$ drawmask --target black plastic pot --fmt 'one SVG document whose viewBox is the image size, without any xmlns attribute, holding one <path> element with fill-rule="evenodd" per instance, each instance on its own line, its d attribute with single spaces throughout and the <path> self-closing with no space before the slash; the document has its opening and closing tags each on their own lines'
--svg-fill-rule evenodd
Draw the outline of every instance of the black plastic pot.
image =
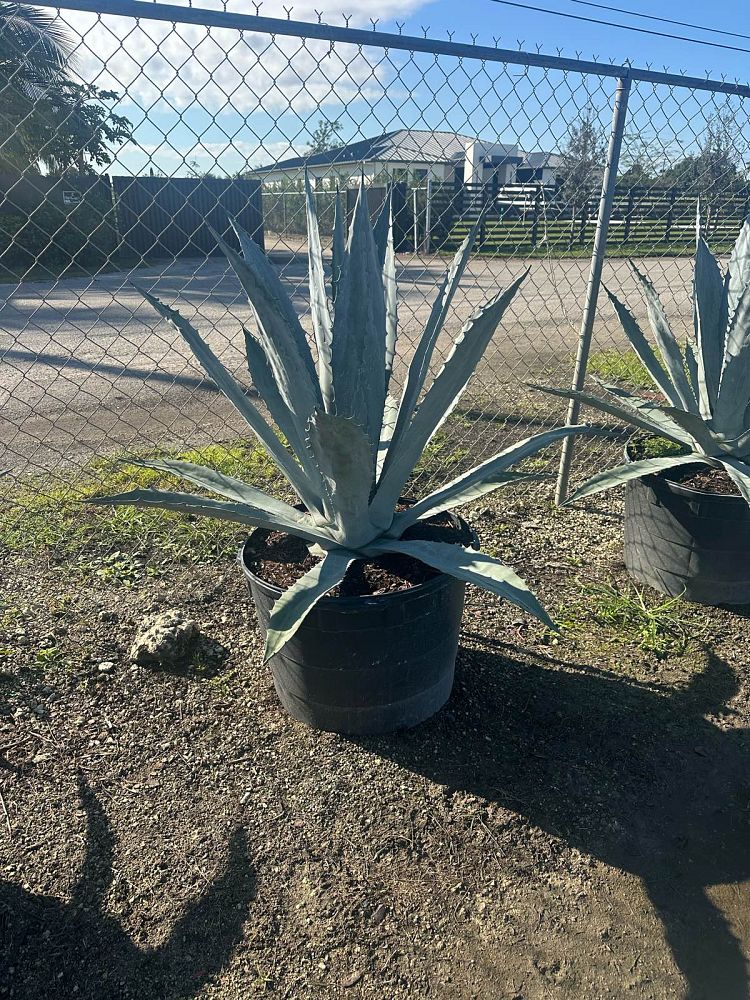
<svg viewBox="0 0 750 1000">
<path fill-rule="evenodd" d="M 296 719 L 318 729 L 349 734 L 385 733 L 418 725 L 443 707 L 452 691 L 465 584 L 442 573 L 427 582 L 396 593 L 363 597 L 322 597 L 293 636 L 269 661 L 276 690 L 285 709 Z M 252 533 L 240 552 L 240 560 L 256 609 L 260 628 L 264 638 L 272 606 L 283 590 L 260 579 L 249 567 L 259 531 Z M 463 520 L 454 518 L 470 539 L 474 535 Z"/>
<path fill-rule="evenodd" d="M 630 577 L 636 582 L 650 586 L 669 596 L 680 596 L 689 601 L 709 605 L 737 605 L 750 603 L 750 508 L 741 496 L 700 491 L 668 480 L 663 473 L 630 482 L 626 485 L 624 539 L 625 563 Z"/>
</svg>

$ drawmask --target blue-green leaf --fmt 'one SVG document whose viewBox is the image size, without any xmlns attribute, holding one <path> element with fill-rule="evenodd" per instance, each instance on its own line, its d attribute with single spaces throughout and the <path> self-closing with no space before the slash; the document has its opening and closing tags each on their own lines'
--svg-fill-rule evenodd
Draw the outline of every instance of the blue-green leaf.
<svg viewBox="0 0 750 1000">
<path fill-rule="evenodd" d="M 630 310 L 605 286 L 605 290 L 617 314 L 623 328 L 632 346 L 657 387 L 671 404 L 677 407 L 684 401 L 664 368 L 660 363 Z M 691 403 L 696 407 L 695 398 Z"/>
<path fill-rule="evenodd" d="M 724 283 L 720 270 L 703 237 L 698 237 L 697 244 L 694 277 L 694 320 L 699 382 L 701 393 L 701 414 L 707 419 L 711 418 L 716 400 L 724 355 L 724 328 L 722 324 L 722 304 L 724 297 Z"/>
<path fill-rule="evenodd" d="M 175 310 L 167 306 L 145 290 L 137 288 L 147 301 L 182 335 L 206 373 L 241 414 L 305 504 L 311 510 L 321 510 L 320 501 L 303 470 L 288 453 L 275 434 L 246 395 L 241 387 L 226 370 L 217 357 L 191 324 Z"/>
<path fill-rule="evenodd" d="M 464 272 L 482 220 L 483 214 L 473 226 L 457 251 L 449 268 L 445 275 L 432 306 L 429 318 L 411 361 L 402 395 L 396 424 L 393 434 L 394 447 L 391 453 L 395 456 L 398 444 L 410 423 L 426 380 L 435 346 L 446 319 L 451 304 Z M 391 459 L 387 455 L 386 460 L 386 469 Z"/>
<path fill-rule="evenodd" d="M 327 553 L 324 558 L 284 592 L 274 605 L 269 619 L 264 654 L 264 663 L 276 654 L 297 631 L 307 615 L 319 600 L 342 581 L 348 568 L 357 557 L 355 553 L 342 549 L 337 549 Z"/>
<path fill-rule="evenodd" d="M 425 395 L 412 421 L 399 441 L 394 435 L 371 508 L 373 521 L 384 528 L 389 527 L 395 505 L 426 445 L 452 411 L 458 401 L 497 328 L 504 313 L 527 275 L 528 270 L 474 316 L 464 327 L 445 363 Z"/>
<path fill-rule="evenodd" d="M 557 629 L 546 611 L 515 571 L 492 556 L 454 544 L 425 541 L 384 540 L 371 547 L 371 551 L 394 552 L 411 556 L 440 571 L 472 584 L 508 600 L 539 619 L 549 628 Z"/>
<path fill-rule="evenodd" d="M 315 201 L 307 173 L 305 173 L 305 189 L 308 237 L 309 283 L 311 313 L 318 355 L 318 378 L 324 406 L 327 412 L 331 412 L 333 408 L 333 382 L 331 361 L 332 325 L 327 296 L 322 250 Z"/>
<path fill-rule="evenodd" d="M 331 493 L 338 529 L 337 536 L 341 544 L 351 548 L 358 548 L 372 539 L 377 532 L 371 523 L 368 508 L 369 500 L 373 484 L 373 472 L 369 442 L 364 433 L 353 420 L 319 411 L 313 415 L 309 427 L 309 442 L 314 457 Z"/>
<path fill-rule="evenodd" d="M 128 506 L 162 509 L 192 515 L 198 515 L 267 529 L 287 532 L 326 549 L 334 545 L 330 537 L 315 526 L 311 519 L 307 524 L 297 519 L 293 520 L 250 503 L 235 503 L 213 500 L 190 493 L 152 489 L 136 489 L 122 494 L 87 497 L 87 502 L 101 505 Z"/>
<path fill-rule="evenodd" d="M 585 497 L 599 493 L 611 488 L 622 485 L 631 480 L 658 473 L 665 470 L 683 465 L 700 463 L 703 459 L 701 455 L 694 452 L 688 455 L 668 456 L 631 462 L 605 471 L 594 476 L 573 493 L 566 501 L 566 505 L 577 501 Z"/>
<path fill-rule="evenodd" d="M 370 441 L 373 473 L 379 444 L 386 390 L 385 381 L 386 328 L 382 270 L 377 259 L 364 186 L 360 186 L 338 288 L 333 327 L 332 360 L 335 407 L 337 416 L 353 419 Z"/>
<path fill-rule="evenodd" d="M 670 326 L 657 292 L 651 280 L 631 261 L 630 265 L 641 287 L 653 333 L 677 398 L 672 405 L 680 405 L 687 410 L 697 411 L 697 401 L 687 378 L 683 354 Z M 674 395 L 668 395 L 667 399 L 674 400 Z"/>
<path fill-rule="evenodd" d="M 592 434 L 593 430 L 585 425 L 580 425 L 549 430 L 525 439 L 512 445 L 470 471 L 460 476 L 427 496 L 409 509 L 396 514 L 389 534 L 398 537 L 412 524 L 422 517 L 461 505 L 518 478 L 509 476 L 507 471 L 510 467 L 558 441 L 574 434 Z"/>
</svg>

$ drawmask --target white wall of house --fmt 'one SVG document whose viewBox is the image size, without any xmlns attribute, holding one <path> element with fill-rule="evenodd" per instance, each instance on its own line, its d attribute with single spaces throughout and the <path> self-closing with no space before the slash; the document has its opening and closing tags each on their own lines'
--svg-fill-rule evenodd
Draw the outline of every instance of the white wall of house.
<svg viewBox="0 0 750 1000">
<path fill-rule="evenodd" d="M 455 167 L 454 163 L 427 163 L 380 161 L 370 161 L 364 164 L 358 163 L 335 165 L 312 166 L 307 169 L 313 187 L 357 184 L 363 175 L 365 184 L 373 184 L 384 174 L 393 175 L 396 171 L 407 170 L 411 176 L 425 181 L 429 178 L 436 182 L 453 181 Z M 285 181 L 299 181 L 303 176 L 303 168 L 290 168 L 263 172 L 257 175 L 264 185 L 273 185 Z"/>
</svg>

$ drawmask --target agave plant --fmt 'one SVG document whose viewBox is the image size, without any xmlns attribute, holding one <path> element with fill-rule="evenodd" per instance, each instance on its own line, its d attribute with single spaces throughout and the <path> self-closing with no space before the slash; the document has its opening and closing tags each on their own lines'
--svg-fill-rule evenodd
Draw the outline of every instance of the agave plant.
<svg viewBox="0 0 750 1000">
<path fill-rule="evenodd" d="M 284 593 L 274 605 L 267 634 L 266 660 L 292 636 L 317 600 L 339 584 L 353 561 L 393 553 L 403 554 L 512 601 L 551 626 L 547 613 L 514 571 L 495 558 L 460 545 L 407 537 L 416 522 L 477 498 L 524 476 L 509 467 L 581 428 L 553 429 L 513 445 L 402 511 L 398 502 L 424 449 L 456 405 L 525 274 L 500 293 L 465 324 L 439 373 L 423 394 L 435 346 L 470 253 L 476 226 L 458 251 L 443 280 L 411 362 L 399 400 L 389 393 L 397 338 L 396 266 L 390 198 L 373 229 L 362 186 L 346 241 L 340 199 L 336 202 L 330 298 L 326 284 L 320 237 L 312 193 L 307 184 L 310 299 L 317 360 L 276 270 L 252 239 L 233 221 L 242 256 L 217 237 L 253 308 L 255 331 L 244 330 L 247 364 L 252 381 L 276 426 L 275 430 L 187 320 L 144 290 L 142 294 L 182 335 L 207 374 L 240 412 L 301 501 L 302 511 L 230 476 L 186 462 L 164 459 L 138 463 L 177 476 L 224 499 L 152 489 L 96 498 L 94 502 L 157 508 L 208 516 L 288 533 L 304 540 L 321 560 Z"/>
<path fill-rule="evenodd" d="M 673 332 L 652 281 L 631 262 L 631 267 L 641 287 L 660 362 L 631 312 L 607 289 L 607 294 L 636 353 L 666 401 L 666 405 L 634 395 L 618 387 L 597 380 L 608 395 L 607 399 L 589 393 L 535 386 L 549 393 L 576 399 L 660 438 L 665 438 L 681 446 L 674 454 L 630 462 L 592 477 L 570 497 L 570 502 L 631 480 L 687 464 L 702 463 L 725 470 L 750 505 L 750 217 L 745 222 L 735 243 L 725 275 L 702 237 L 699 213 L 693 289 L 694 335 L 682 349 Z"/>
</svg>

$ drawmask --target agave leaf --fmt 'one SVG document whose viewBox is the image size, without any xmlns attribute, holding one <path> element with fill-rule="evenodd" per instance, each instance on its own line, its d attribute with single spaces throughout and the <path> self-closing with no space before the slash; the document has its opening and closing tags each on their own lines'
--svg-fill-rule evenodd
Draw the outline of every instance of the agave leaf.
<svg viewBox="0 0 750 1000">
<path fill-rule="evenodd" d="M 685 360 L 688 376 L 694 396 L 698 401 L 700 392 L 700 386 L 698 366 L 694 348 L 692 343 L 688 341 L 685 347 Z"/>
<path fill-rule="evenodd" d="M 255 286 L 262 294 L 270 300 L 274 309 L 278 309 L 285 320 L 291 339 L 297 349 L 296 353 L 302 360 L 306 371 L 314 384 L 317 385 L 315 367 L 305 331 L 302 327 L 293 304 L 275 268 L 263 251 L 239 225 L 234 218 L 230 217 L 230 221 L 239 242 L 243 257 L 239 258 L 230 250 L 236 260 L 241 260 L 253 276 Z M 257 306 L 253 300 L 253 305 L 257 312 Z"/>
<path fill-rule="evenodd" d="M 458 401 L 497 328 L 507 308 L 527 274 L 528 270 L 475 315 L 464 327 L 450 354 L 423 399 L 411 423 L 400 441 L 396 437 L 398 422 L 371 508 L 371 515 L 375 523 L 384 528 L 390 525 L 395 505 L 426 445 L 452 411 Z"/>
<path fill-rule="evenodd" d="M 720 462 L 739 490 L 746 502 L 750 505 L 750 466 L 746 463 L 738 459 L 724 456 L 720 459 Z"/>
<path fill-rule="evenodd" d="M 692 439 L 691 447 L 704 454 L 712 457 L 722 452 L 719 442 L 712 433 L 708 425 L 700 415 L 669 407 L 664 407 L 665 415 L 679 425 Z"/>
<path fill-rule="evenodd" d="M 293 305 L 274 269 L 263 253 L 246 234 L 235 225 L 235 229 L 244 251 L 250 257 L 242 258 L 212 230 L 215 239 L 230 263 L 247 295 L 256 317 L 259 336 L 281 394 L 290 410 L 296 414 L 299 425 L 303 427 L 309 416 L 321 403 L 321 395 L 309 346 Z"/>
<path fill-rule="evenodd" d="M 384 412 L 383 427 L 381 433 L 377 462 L 377 477 L 379 477 L 390 445 L 395 424 L 398 412 L 398 402 L 392 395 L 387 395 L 385 403 Z"/>
<path fill-rule="evenodd" d="M 732 251 L 728 267 L 729 279 L 727 294 L 727 302 L 728 316 L 730 324 L 740 301 L 750 283 L 750 217 L 745 220 Z"/>
<path fill-rule="evenodd" d="M 389 238 L 389 234 L 392 230 L 392 188 L 389 186 L 386 197 L 373 227 L 373 232 L 378 260 L 382 269 L 384 268 Z"/>
<path fill-rule="evenodd" d="M 265 663 L 295 634 L 307 615 L 318 601 L 342 581 L 350 564 L 357 558 L 356 554 L 345 549 L 338 549 L 327 553 L 325 557 L 284 592 L 274 605 L 269 619 L 264 654 Z"/>
<path fill-rule="evenodd" d="M 424 517 L 429 517 L 442 512 L 455 509 L 495 491 L 505 486 L 524 481 L 535 481 L 554 480 L 555 476 L 548 473 L 526 473 L 508 471 L 496 473 L 488 479 L 467 488 L 454 498 L 450 498 L 436 504 Z M 402 511 L 395 515 L 391 528 L 387 533 L 386 537 L 400 537 L 407 528 L 402 527 L 400 517 L 407 514 L 411 511 Z"/>
<path fill-rule="evenodd" d="M 296 455 L 302 462 L 305 454 L 304 430 L 300 425 L 295 413 L 290 409 L 280 391 L 269 362 L 263 347 L 248 330 L 243 329 L 245 341 L 247 366 L 252 382 L 281 433 L 285 436 Z"/>
<path fill-rule="evenodd" d="M 654 458 L 631 462 L 605 471 L 594 476 L 579 488 L 565 501 L 565 506 L 585 497 L 599 493 L 611 488 L 619 486 L 631 480 L 640 478 L 682 465 L 699 463 L 704 460 L 699 454 L 693 452 L 689 455 L 669 456 Z"/>
<path fill-rule="evenodd" d="M 185 461 L 169 459 L 128 460 L 128 464 L 152 469 L 180 477 L 200 487 L 242 504 L 249 504 L 284 522 L 288 525 L 296 525 L 303 529 L 313 526 L 318 534 L 330 535 L 330 530 L 323 524 L 312 522 L 310 516 L 250 485 L 236 478 L 207 467 Z M 196 496 L 197 501 L 204 498 Z"/>
<path fill-rule="evenodd" d="M 724 328 L 721 324 L 722 304 L 724 297 L 724 285 L 720 270 L 704 239 L 700 236 L 697 241 L 694 276 L 694 322 L 701 403 L 700 412 L 704 418 L 710 419 L 717 395 L 724 353 Z"/>
<path fill-rule="evenodd" d="M 748 284 L 740 295 L 728 326 L 724 351 L 724 367 L 728 364 L 731 358 L 736 357 L 741 351 L 744 346 L 750 339 L 750 284 Z"/>
<path fill-rule="evenodd" d="M 630 310 L 605 286 L 605 290 L 617 314 L 621 324 L 630 342 L 644 366 L 658 388 L 672 405 L 678 406 L 683 400 L 664 368 L 660 363 Z M 696 407 L 694 397 L 691 404 Z"/>
<path fill-rule="evenodd" d="M 661 435 L 668 435 L 681 440 L 684 435 L 684 428 L 677 422 L 667 415 L 667 407 L 633 394 L 617 386 L 602 381 L 594 376 L 594 381 L 598 384 L 608 393 L 624 403 L 626 407 L 662 428 Z"/>
<path fill-rule="evenodd" d="M 428 495 L 408 510 L 396 514 L 389 534 L 398 537 L 412 524 L 422 517 L 463 504 L 501 486 L 517 477 L 509 477 L 507 471 L 510 467 L 562 439 L 576 433 L 591 433 L 591 429 L 583 425 L 550 430 L 517 442 L 483 463 Z"/>
<path fill-rule="evenodd" d="M 398 295 L 396 269 L 396 260 L 393 236 L 392 197 L 389 192 L 388 205 L 388 227 L 386 233 L 386 241 L 382 272 L 383 280 L 385 311 L 386 336 L 385 343 L 385 384 L 387 392 L 390 381 L 394 362 L 398 329 Z"/>
<path fill-rule="evenodd" d="M 411 361 L 401 399 L 397 421 L 392 440 L 398 444 L 411 420 L 427 376 L 435 346 L 442 329 L 454 296 L 462 277 L 478 232 L 484 212 L 473 226 L 457 251 L 450 266 L 445 275 L 432 306 L 429 318 Z M 390 462 L 386 456 L 386 466 Z M 394 455 L 398 448 L 393 448 Z"/>
<path fill-rule="evenodd" d="M 327 412 L 331 412 L 333 407 L 333 385 L 331 361 L 332 325 L 327 296 L 322 250 L 315 202 L 308 175 L 306 171 L 305 176 L 306 210 L 307 216 L 310 302 L 312 319 L 318 355 L 318 377 L 324 406 Z"/>
<path fill-rule="evenodd" d="M 697 402 L 686 376 L 682 352 L 672 331 L 655 287 L 648 277 L 639 270 L 631 260 L 630 266 L 640 284 L 646 305 L 650 323 L 666 369 L 679 402 L 685 410 L 697 410 Z"/>
<path fill-rule="evenodd" d="M 233 503 L 209 499 L 189 493 L 151 489 L 137 489 L 121 494 L 90 497 L 87 502 L 103 505 L 150 507 L 194 515 L 200 515 L 237 523 L 287 532 L 326 549 L 333 547 L 335 543 L 309 520 L 307 524 L 286 518 L 249 503 Z"/>
<path fill-rule="evenodd" d="M 411 556 L 438 570 L 475 585 L 510 601 L 539 619 L 549 628 L 557 629 L 543 607 L 524 582 L 511 567 L 484 553 L 453 544 L 423 541 L 384 540 L 369 548 L 374 552 L 394 552 Z"/>
<path fill-rule="evenodd" d="M 204 370 L 244 418 L 309 510 L 322 510 L 321 500 L 315 493 L 305 473 L 289 454 L 238 383 L 233 379 L 207 344 L 203 340 L 193 326 L 175 310 L 167 306 L 145 290 L 135 286 L 151 305 L 176 328 L 186 341 Z"/>
<path fill-rule="evenodd" d="M 750 340 L 746 340 L 738 353 L 728 356 L 722 375 L 714 413 L 713 425 L 721 431 L 721 436 L 728 440 L 739 437 L 748 429 L 746 416 L 750 400 Z"/>
<path fill-rule="evenodd" d="M 377 532 L 371 523 L 368 510 L 369 500 L 373 482 L 373 476 L 369 442 L 364 433 L 353 420 L 319 411 L 313 415 L 308 429 L 310 445 L 322 474 L 328 485 L 334 500 L 334 509 L 338 530 L 338 539 L 343 546 L 358 548 L 372 539 Z"/>
<path fill-rule="evenodd" d="M 350 418 L 362 429 L 370 442 L 372 466 L 374 472 L 382 425 L 385 396 L 385 372 L 386 332 L 382 271 L 377 259 L 364 186 L 360 188 L 338 288 L 333 327 L 332 360 L 336 413 L 339 417 Z"/>
<path fill-rule="evenodd" d="M 641 414 L 640 409 L 627 409 L 600 397 L 586 392 L 543 386 L 529 382 L 529 386 L 552 395 L 576 400 L 610 415 L 626 424 L 630 424 L 658 436 L 662 436 L 692 447 L 692 437 L 679 427 L 675 427 L 674 422 L 659 418 L 658 414 L 663 414 L 662 409 L 656 406 L 648 416 Z"/>
<path fill-rule="evenodd" d="M 331 282 L 332 300 L 335 304 L 346 248 L 345 215 L 340 191 L 337 187 L 336 191 L 332 249 L 332 267 Z"/>
</svg>

